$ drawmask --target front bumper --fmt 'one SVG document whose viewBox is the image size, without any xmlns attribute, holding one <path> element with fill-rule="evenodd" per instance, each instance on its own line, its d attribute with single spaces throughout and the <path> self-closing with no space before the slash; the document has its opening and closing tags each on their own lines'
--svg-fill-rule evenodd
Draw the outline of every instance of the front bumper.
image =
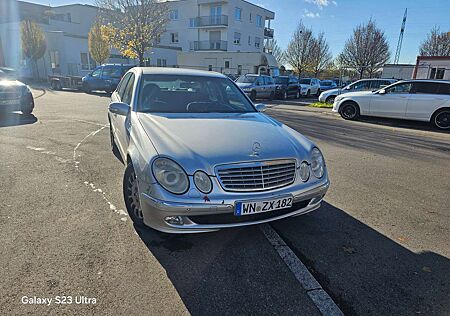
<svg viewBox="0 0 450 316">
<path fill-rule="evenodd" d="M 209 232 L 225 228 L 245 226 L 264 223 L 284 218 L 301 215 L 315 210 L 320 207 L 321 202 L 329 187 L 330 183 L 326 176 L 323 180 L 308 186 L 294 185 L 274 191 L 269 191 L 262 194 L 252 195 L 252 193 L 235 195 L 230 194 L 230 199 L 225 199 L 213 200 L 203 203 L 188 203 L 164 201 L 153 197 L 145 193 L 140 193 L 140 202 L 145 224 L 157 230 L 169 233 L 194 233 Z M 285 210 L 256 214 L 261 216 L 248 215 L 246 216 L 234 216 L 234 210 L 236 201 L 273 199 L 290 193 L 293 197 L 293 207 L 289 209 Z M 177 217 L 178 215 L 182 220 L 182 224 L 173 224 L 169 223 L 164 219 L 167 217 Z M 212 222 L 210 219 L 216 217 Z"/>
</svg>

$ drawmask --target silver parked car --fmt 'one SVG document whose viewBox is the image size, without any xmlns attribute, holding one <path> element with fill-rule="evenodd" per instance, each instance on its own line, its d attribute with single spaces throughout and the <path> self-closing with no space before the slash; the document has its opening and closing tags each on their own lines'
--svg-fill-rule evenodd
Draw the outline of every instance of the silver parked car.
<svg viewBox="0 0 450 316">
<path fill-rule="evenodd" d="M 254 101 L 262 98 L 266 99 L 273 100 L 276 94 L 276 85 L 274 80 L 271 76 L 265 75 L 247 74 L 239 77 L 236 81 L 237 85 Z"/>
<path fill-rule="evenodd" d="M 21 111 L 24 115 L 29 115 L 33 112 L 34 108 L 34 99 L 31 91 L 29 87 L 25 84 L 15 79 L 16 75 L 14 70 L 8 68 L 0 67 L 0 115 L 5 112 L 12 111 Z"/>
<path fill-rule="evenodd" d="M 111 128 L 111 139 L 113 150 L 119 153 L 126 165 L 123 182 L 124 199 L 129 213 L 137 225 L 144 224 L 160 231 L 172 233 L 192 233 L 212 231 L 223 228 L 256 224 L 307 213 L 318 208 L 329 186 L 329 181 L 324 159 L 321 152 L 315 144 L 299 133 L 262 113 L 263 105 L 254 105 L 235 83 L 222 74 L 191 70 L 159 68 L 142 68 L 136 67 L 127 73 L 112 96 L 108 116 Z"/>
</svg>

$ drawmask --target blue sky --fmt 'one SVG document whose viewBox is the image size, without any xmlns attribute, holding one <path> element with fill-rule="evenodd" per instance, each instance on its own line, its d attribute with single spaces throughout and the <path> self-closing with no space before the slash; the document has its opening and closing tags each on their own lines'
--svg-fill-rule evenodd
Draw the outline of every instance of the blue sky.
<svg viewBox="0 0 450 316">
<path fill-rule="evenodd" d="M 415 63 L 419 45 L 433 26 L 439 26 L 442 31 L 450 31 L 450 0 L 250 0 L 250 2 L 260 5 L 275 12 L 276 17 L 271 26 L 275 29 L 275 36 L 282 48 L 286 47 L 293 32 L 300 19 L 315 32 L 324 31 L 334 57 L 340 52 L 355 26 L 361 23 L 367 22 L 370 18 L 374 19 L 379 27 L 384 30 L 391 47 L 392 60 L 395 53 L 402 20 L 405 8 L 408 8 L 408 16 L 400 61 L 402 63 Z M 93 4 L 95 1 L 83 0 L 31 0 L 31 2 L 54 5 L 73 3 L 86 3 Z"/>
</svg>

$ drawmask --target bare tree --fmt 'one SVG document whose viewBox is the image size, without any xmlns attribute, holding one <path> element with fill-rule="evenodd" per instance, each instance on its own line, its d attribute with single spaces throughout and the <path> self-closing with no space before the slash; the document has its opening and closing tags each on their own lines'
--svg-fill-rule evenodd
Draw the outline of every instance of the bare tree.
<svg viewBox="0 0 450 316">
<path fill-rule="evenodd" d="M 277 61 L 279 65 L 283 65 L 283 64 L 285 61 L 284 53 L 283 51 L 278 44 L 276 40 L 273 40 L 267 43 L 266 51 L 270 53 L 274 56 Z"/>
<path fill-rule="evenodd" d="M 47 48 L 45 37 L 44 33 L 41 27 L 35 23 L 28 20 L 24 20 L 21 24 L 20 28 L 21 32 L 21 36 L 22 50 L 24 56 L 28 59 L 33 61 L 37 75 L 38 80 L 39 78 L 39 69 L 37 61 L 43 57 Z"/>
<path fill-rule="evenodd" d="M 311 29 L 305 27 L 302 21 L 300 21 L 291 39 L 285 52 L 285 58 L 286 62 L 292 66 L 295 72 L 297 72 L 299 75 L 307 69 L 309 68 L 312 63 L 312 55 L 314 44 L 314 37 Z"/>
<path fill-rule="evenodd" d="M 319 74 L 321 72 L 332 64 L 332 56 L 327 40 L 326 40 L 323 32 L 318 34 L 317 38 L 314 38 L 313 45 L 311 64 L 311 71 L 315 74 L 316 78 Z"/>
<path fill-rule="evenodd" d="M 157 0 L 96 0 L 97 4 L 100 8 L 100 14 L 101 18 L 106 24 L 106 33 L 112 45 L 120 51 L 126 57 L 138 59 L 140 65 L 144 65 L 144 56 L 157 42 L 159 38 L 164 32 L 169 19 L 169 4 L 166 2 L 161 2 Z"/>
<path fill-rule="evenodd" d="M 450 56 L 450 32 L 446 33 L 447 32 L 441 32 L 439 27 L 435 26 L 430 32 L 427 36 L 426 40 L 423 41 L 420 46 L 420 55 L 425 56 Z"/>
<path fill-rule="evenodd" d="M 100 64 L 104 63 L 109 59 L 110 55 L 110 46 L 107 34 L 106 34 L 104 26 L 97 22 L 92 27 L 88 35 L 88 42 L 89 50 L 90 54 L 94 60 Z"/>
<path fill-rule="evenodd" d="M 347 41 L 341 54 L 338 56 L 337 61 L 341 67 L 353 69 L 358 73 L 360 78 L 362 78 L 366 72 L 370 77 L 382 67 L 390 58 L 389 46 L 384 33 L 382 30 L 378 29 L 374 21 L 370 20 L 367 24 L 361 24 L 354 29 L 353 34 Z"/>
</svg>

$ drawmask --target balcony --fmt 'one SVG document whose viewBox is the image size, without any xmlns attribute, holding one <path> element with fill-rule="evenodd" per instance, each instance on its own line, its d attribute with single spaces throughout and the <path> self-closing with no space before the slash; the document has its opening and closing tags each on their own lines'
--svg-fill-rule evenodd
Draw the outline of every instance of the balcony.
<svg viewBox="0 0 450 316">
<path fill-rule="evenodd" d="M 227 41 L 195 41 L 190 43 L 190 49 L 196 51 L 227 51 Z"/>
<path fill-rule="evenodd" d="M 213 15 L 211 16 L 205 16 L 197 17 L 193 19 L 193 27 L 224 27 L 228 26 L 228 16 L 226 15 Z"/>
<path fill-rule="evenodd" d="M 266 27 L 264 29 L 264 36 L 267 38 L 273 38 L 274 36 L 274 29 L 273 29 Z"/>
</svg>

